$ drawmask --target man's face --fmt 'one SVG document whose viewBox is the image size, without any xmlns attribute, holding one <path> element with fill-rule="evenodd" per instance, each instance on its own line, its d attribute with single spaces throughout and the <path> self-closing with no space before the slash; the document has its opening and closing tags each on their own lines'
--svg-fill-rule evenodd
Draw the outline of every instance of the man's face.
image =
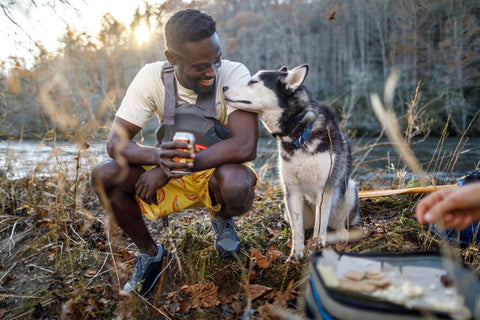
<svg viewBox="0 0 480 320">
<path fill-rule="evenodd" d="M 219 42 L 218 36 L 215 32 L 211 37 L 199 41 L 183 43 L 182 51 L 174 53 L 175 58 L 174 65 L 177 78 L 181 85 L 196 92 L 198 94 L 207 93 L 213 90 L 216 74 L 221 64 L 221 56 L 222 54 Z"/>
</svg>

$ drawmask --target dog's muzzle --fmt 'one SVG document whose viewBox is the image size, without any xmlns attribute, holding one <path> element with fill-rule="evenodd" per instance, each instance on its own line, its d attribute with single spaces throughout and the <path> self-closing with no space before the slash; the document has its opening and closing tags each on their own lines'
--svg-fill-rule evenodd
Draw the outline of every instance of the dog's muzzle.
<svg viewBox="0 0 480 320">
<path fill-rule="evenodd" d="M 247 104 L 251 104 L 251 101 L 245 100 L 233 100 L 228 98 L 225 94 L 226 92 L 229 88 L 228 86 L 223 86 L 222 91 L 223 89 L 224 94 L 224 98 L 227 102 L 236 103 Z"/>
</svg>

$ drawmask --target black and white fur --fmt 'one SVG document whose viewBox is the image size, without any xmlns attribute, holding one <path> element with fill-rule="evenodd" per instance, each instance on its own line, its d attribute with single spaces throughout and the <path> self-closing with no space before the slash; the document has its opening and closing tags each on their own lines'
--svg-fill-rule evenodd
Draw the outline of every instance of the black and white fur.
<svg viewBox="0 0 480 320">
<path fill-rule="evenodd" d="M 260 71 L 254 75 L 246 86 L 224 87 L 224 96 L 229 105 L 238 109 L 259 113 L 267 130 L 278 139 L 279 153 L 279 169 L 284 189 L 287 208 L 286 217 L 292 228 L 292 250 L 287 262 L 292 262 L 304 256 L 304 230 L 313 228 L 313 241 L 326 245 L 327 226 L 340 233 L 341 237 L 348 238 L 346 225 L 355 223 L 358 217 L 358 194 L 356 183 L 349 178 L 351 171 L 351 149 L 345 136 L 339 129 L 333 110 L 329 107 L 313 100 L 310 93 L 303 85 L 308 72 L 308 65 L 302 65 L 291 70 L 284 67 L 277 71 Z"/>
</svg>

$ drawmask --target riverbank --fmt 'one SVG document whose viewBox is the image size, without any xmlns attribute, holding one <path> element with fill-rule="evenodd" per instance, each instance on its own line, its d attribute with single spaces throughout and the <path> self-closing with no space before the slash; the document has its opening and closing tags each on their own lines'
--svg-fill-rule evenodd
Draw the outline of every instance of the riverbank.
<svg viewBox="0 0 480 320">
<path fill-rule="evenodd" d="M 0 311 L 9 319 L 40 318 L 44 317 L 68 319 L 110 319 L 114 317 L 125 319 L 158 319 L 239 318 L 249 314 L 251 319 L 264 319 L 280 314 L 303 316 L 303 299 L 308 259 L 297 265 L 285 265 L 284 261 L 290 250 L 290 228 L 283 219 L 284 204 L 281 187 L 260 182 L 253 208 L 237 220 L 242 247 L 239 257 L 235 260 L 225 260 L 218 257 L 213 246 L 213 232 L 210 226 L 209 215 L 205 210 L 191 210 L 169 217 L 169 226 L 163 226 L 162 221 L 148 222 L 154 239 L 174 252 L 174 262 L 152 292 L 145 298 L 124 295 L 118 292 L 133 270 L 135 249 L 130 242 L 108 218 L 88 184 L 88 177 L 81 175 L 74 180 L 66 179 L 60 174 L 43 179 L 3 180 L 1 207 L 0 235 L 2 240 L 1 277 Z M 445 243 L 416 223 L 413 212 L 419 196 L 415 195 L 360 200 L 361 220 L 352 230 L 359 230 L 364 234 L 360 239 L 348 242 L 329 243 L 326 247 L 343 252 L 407 252 L 439 249 Z M 473 245 L 455 251 L 476 270 L 480 268 L 479 246 Z"/>
<path fill-rule="evenodd" d="M 169 217 L 168 227 L 161 220 L 148 223 L 154 239 L 174 252 L 174 262 L 152 292 L 146 298 L 122 295 L 119 290 L 133 272 L 135 248 L 110 219 L 89 186 L 89 167 L 101 159 L 101 144 L 82 150 L 74 146 L 45 143 L 41 146 L 16 149 L 11 144 L 5 156 L 11 165 L 25 161 L 30 155 L 42 159 L 39 163 L 30 165 L 30 174 L 15 179 L 7 167 L 0 176 L 2 196 L 0 200 L 1 272 L 0 312 L 8 319 L 40 318 L 85 319 L 91 318 L 102 319 L 163 319 L 234 318 L 264 319 L 281 315 L 303 316 L 303 301 L 308 259 L 297 265 L 285 265 L 284 261 L 290 250 L 290 227 L 283 218 L 284 206 L 282 189 L 274 180 L 261 177 L 252 209 L 237 220 L 242 247 L 239 257 L 232 261 L 219 258 L 213 247 L 214 240 L 208 211 L 202 210 L 190 210 Z M 414 209 L 420 194 L 360 200 L 360 222 L 350 230 L 362 231 L 363 237 L 349 242 L 328 243 L 326 247 L 343 252 L 405 252 L 435 250 L 448 244 L 420 226 L 415 220 Z M 381 184 L 393 189 L 417 183 L 404 177 L 401 170 L 387 169 L 397 173 L 395 178 L 381 179 L 377 177 L 359 182 L 360 190 Z M 479 244 L 454 249 L 456 254 L 475 269 L 480 270 Z M 259 149 L 266 162 L 258 168 L 260 173 L 272 173 L 274 145 L 266 144 Z M 47 148 L 46 158 L 41 158 L 41 148 Z"/>
</svg>

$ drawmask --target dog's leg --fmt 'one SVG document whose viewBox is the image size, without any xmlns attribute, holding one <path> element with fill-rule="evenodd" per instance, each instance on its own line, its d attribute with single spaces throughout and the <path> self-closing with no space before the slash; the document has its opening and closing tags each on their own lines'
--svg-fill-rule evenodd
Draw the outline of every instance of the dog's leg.
<svg viewBox="0 0 480 320">
<path fill-rule="evenodd" d="M 303 215 L 302 211 L 303 207 L 303 197 L 302 193 L 298 189 L 286 186 L 285 191 L 285 201 L 287 206 L 287 210 L 291 227 L 292 237 L 292 250 L 290 255 L 288 259 L 287 258 L 287 263 L 293 263 L 302 258 L 304 254 L 304 238 L 303 219 Z"/>
<path fill-rule="evenodd" d="M 313 240 L 317 243 L 321 243 L 324 247 L 326 244 L 326 240 L 328 223 L 331 210 L 331 204 L 332 206 L 331 198 L 331 194 L 327 191 L 319 195 L 319 199 L 317 199 L 316 203 L 316 218 L 313 236 Z"/>
<path fill-rule="evenodd" d="M 359 202 L 358 191 L 357 186 L 354 180 L 350 179 L 349 178 L 347 192 L 347 197 L 349 205 L 348 210 L 348 220 L 347 224 L 350 225 L 354 225 L 358 223 L 359 217 Z"/>
<path fill-rule="evenodd" d="M 303 201 L 303 226 L 305 231 L 307 230 L 311 230 L 314 228 L 315 220 L 315 216 L 316 212 L 315 205 L 308 200 L 304 198 Z"/>
<path fill-rule="evenodd" d="M 358 193 L 355 182 L 353 180 L 349 179 L 346 191 L 344 197 L 339 201 L 335 209 L 335 216 L 330 220 L 330 227 L 336 230 L 338 240 L 349 241 L 349 233 L 346 227 L 357 223 L 358 217 Z"/>
</svg>

